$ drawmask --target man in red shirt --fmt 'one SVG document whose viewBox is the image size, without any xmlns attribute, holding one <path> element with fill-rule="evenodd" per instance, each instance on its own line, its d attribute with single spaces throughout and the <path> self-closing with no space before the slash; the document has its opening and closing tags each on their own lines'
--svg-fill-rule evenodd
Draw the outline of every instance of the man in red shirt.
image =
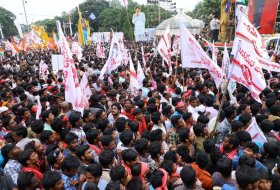
<svg viewBox="0 0 280 190">
<path fill-rule="evenodd" d="M 136 108 L 133 112 L 133 114 L 135 118 L 134 120 L 139 123 L 138 132 L 139 130 L 140 135 L 145 131 L 147 130 L 147 126 L 146 122 L 145 117 L 143 114 L 141 109 L 140 108 Z"/>
<path fill-rule="evenodd" d="M 121 114 L 127 117 L 131 120 L 135 120 L 133 113 L 134 110 L 132 108 L 132 101 L 130 99 L 126 99 L 125 102 L 124 106 L 124 110 Z"/>
</svg>

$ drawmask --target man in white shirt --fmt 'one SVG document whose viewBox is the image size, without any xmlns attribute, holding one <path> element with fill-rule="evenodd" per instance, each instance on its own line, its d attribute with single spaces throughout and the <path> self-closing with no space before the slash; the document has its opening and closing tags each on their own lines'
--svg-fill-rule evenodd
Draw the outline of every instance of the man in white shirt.
<svg viewBox="0 0 280 190">
<path fill-rule="evenodd" d="M 211 35 L 212 37 L 211 42 L 215 41 L 214 42 L 218 41 L 218 39 L 220 28 L 220 20 L 219 20 L 217 15 L 215 15 L 213 19 L 212 19 L 210 23 Z"/>
</svg>

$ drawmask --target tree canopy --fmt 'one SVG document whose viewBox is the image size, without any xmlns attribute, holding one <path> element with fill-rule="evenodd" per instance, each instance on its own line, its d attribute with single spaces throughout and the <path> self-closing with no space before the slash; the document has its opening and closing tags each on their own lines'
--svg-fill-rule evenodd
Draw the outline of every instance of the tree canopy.
<svg viewBox="0 0 280 190">
<path fill-rule="evenodd" d="M 2 25 L 2 29 L 4 37 L 8 37 L 10 36 L 17 35 L 18 33 L 16 26 L 14 24 L 15 15 L 11 12 L 1 7 L 0 8 L 0 24 Z"/>
</svg>

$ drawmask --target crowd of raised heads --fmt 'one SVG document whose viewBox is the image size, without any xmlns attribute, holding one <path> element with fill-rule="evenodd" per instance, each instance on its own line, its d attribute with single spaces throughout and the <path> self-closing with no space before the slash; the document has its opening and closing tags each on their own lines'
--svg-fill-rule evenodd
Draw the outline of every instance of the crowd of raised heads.
<svg viewBox="0 0 280 190">
<path fill-rule="evenodd" d="M 137 94 L 132 94 L 130 88 L 129 65 L 124 64 L 111 73 L 105 75 L 103 81 L 98 78 L 106 59 L 97 59 L 94 46 L 83 47 L 83 57 L 79 62 L 74 54 L 74 61 L 79 78 L 86 72 L 92 93 L 89 99 L 89 107 L 82 113 L 73 110 L 73 106 L 65 100 L 65 84 L 63 72 L 53 73 L 50 55 L 58 53 L 48 50 L 37 50 L 22 52 L 15 56 L 9 51 L 5 51 L 0 64 L 0 104 L 0 189 L 11 190 L 36 190 L 40 189 L 51 190 L 124 190 L 213 190 L 280 190 L 280 150 L 279 146 L 280 112 L 280 85 L 278 73 L 264 72 L 267 86 L 260 95 L 261 103 L 252 98 L 248 89 L 238 84 L 233 95 L 225 94 L 224 98 L 220 87 L 216 87 L 213 79 L 207 70 L 199 69 L 182 69 L 179 55 L 172 55 L 172 72 L 168 72 L 168 67 L 157 54 L 152 42 L 137 43 L 125 42 L 126 47 L 130 50 L 136 69 L 138 60 L 144 69 L 145 77 Z M 48 73 L 44 79 L 39 74 L 39 63 L 42 59 L 48 66 Z M 39 96 L 42 110 L 37 120 L 38 103 L 36 96 Z M 250 130 L 255 124 L 258 130 L 254 135 Z M 103 44 L 108 55 L 110 44 Z M 144 46 L 144 57 L 141 53 L 141 46 Z M 146 62 L 144 66 L 143 56 Z"/>
</svg>

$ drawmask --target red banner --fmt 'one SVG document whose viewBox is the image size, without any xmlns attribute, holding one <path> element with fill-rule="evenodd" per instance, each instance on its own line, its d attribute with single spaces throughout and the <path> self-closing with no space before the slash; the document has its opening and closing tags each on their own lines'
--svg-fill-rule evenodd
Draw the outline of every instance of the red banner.
<svg viewBox="0 0 280 190">
<path fill-rule="evenodd" d="M 261 27 L 259 30 L 260 34 L 270 34 L 274 33 L 274 28 L 276 20 L 279 1 L 280 0 L 250 0 L 249 3 L 249 12 L 248 14 L 250 22 L 256 26 L 254 27 Z"/>
</svg>

